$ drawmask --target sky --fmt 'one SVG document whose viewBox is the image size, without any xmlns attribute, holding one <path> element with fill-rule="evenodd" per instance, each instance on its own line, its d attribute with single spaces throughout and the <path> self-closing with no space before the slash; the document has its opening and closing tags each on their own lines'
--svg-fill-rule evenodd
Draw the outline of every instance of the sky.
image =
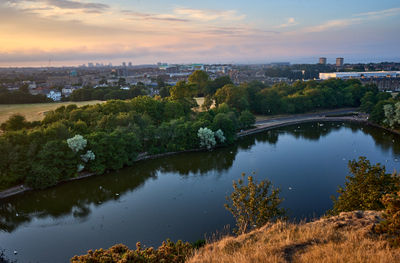
<svg viewBox="0 0 400 263">
<path fill-rule="evenodd" d="M 344 57 L 346 62 L 361 62 L 400 61 L 400 0 L 264 0 L 204 0 L 200 1 L 186 0 L 8 0 L 0 0 L 0 66 L 49 66 L 76 65 L 90 62 L 119 64 L 123 61 L 139 64 L 153 64 L 158 62 L 179 63 L 263 63 L 285 61 L 296 63 L 316 63 L 319 57 L 328 57 L 328 63 L 333 63 L 336 57 Z"/>
</svg>

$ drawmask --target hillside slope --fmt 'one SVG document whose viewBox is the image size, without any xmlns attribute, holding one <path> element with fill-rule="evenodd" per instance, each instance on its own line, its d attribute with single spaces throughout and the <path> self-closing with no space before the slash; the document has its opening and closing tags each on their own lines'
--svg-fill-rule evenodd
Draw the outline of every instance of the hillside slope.
<svg viewBox="0 0 400 263">
<path fill-rule="evenodd" d="M 400 249 L 390 248 L 384 237 L 373 234 L 373 229 L 380 219 L 380 213 L 373 211 L 357 211 L 353 212 L 343 212 L 338 216 L 323 218 L 311 223 L 295 224 L 281 222 L 270 224 L 246 234 L 236 237 L 227 237 L 217 242 L 209 244 L 198 251 L 186 262 L 195 263 L 204 262 L 208 263 L 217 262 L 235 263 L 250 262 L 344 262 L 350 263 L 357 262 L 386 263 L 400 262 Z"/>
</svg>

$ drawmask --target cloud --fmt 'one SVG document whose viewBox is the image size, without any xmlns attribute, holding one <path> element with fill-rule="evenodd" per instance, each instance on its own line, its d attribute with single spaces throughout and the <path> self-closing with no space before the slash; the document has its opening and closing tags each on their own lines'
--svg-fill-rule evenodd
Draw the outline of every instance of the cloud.
<svg viewBox="0 0 400 263">
<path fill-rule="evenodd" d="M 190 20 L 188 19 L 180 18 L 172 15 L 156 14 L 145 13 L 132 11 L 130 10 L 122 10 L 121 12 L 129 17 L 130 19 L 135 20 L 155 21 L 159 21 L 176 22 L 189 22 Z"/>
<path fill-rule="evenodd" d="M 356 14 L 353 16 L 362 17 L 380 17 L 391 16 L 396 15 L 400 13 L 400 8 L 393 8 L 389 9 L 377 11 L 368 12 Z"/>
<path fill-rule="evenodd" d="M 217 20 L 228 21 L 237 21 L 242 20 L 247 16 L 243 15 L 239 15 L 237 11 L 235 10 L 231 10 L 221 11 L 217 10 L 201 9 L 179 8 L 175 8 L 174 11 L 175 14 L 178 15 L 189 18 L 189 19 L 201 21 L 205 22 Z"/>
<path fill-rule="evenodd" d="M 337 29 L 346 27 L 368 21 L 376 19 L 380 19 L 384 17 L 397 15 L 400 14 L 400 8 L 392 8 L 383 10 L 370 12 L 354 14 L 352 18 L 339 19 L 327 21 L 319 25 L 307 27 L 302 30 L 304 32 L 321 32 L 325 31 L 329 29 Z"/>
<path fill-rule="evenodd" d="M 102 13 L 111 7 L 105 4 L 92 2 L 88 3 L 71 0 L 5 0 L 12 6 L 20 8 L 22 10 L 32 9 L 32 11 L 41 11 L 56 8 L 60 9 L 75 10 L 80 10 L 87 13 Z M 31 6 L 34 5 L 34 7 Z"/>
<path fill-rule="evenodd" d="M 293 26 L 298 25 L 298 22 L 294 20 L 296 19 L 292 17 L 290 18 L 289 18 L 287 22 L 278 26 L 278 28 L 284 28 Z"/>
</svg>

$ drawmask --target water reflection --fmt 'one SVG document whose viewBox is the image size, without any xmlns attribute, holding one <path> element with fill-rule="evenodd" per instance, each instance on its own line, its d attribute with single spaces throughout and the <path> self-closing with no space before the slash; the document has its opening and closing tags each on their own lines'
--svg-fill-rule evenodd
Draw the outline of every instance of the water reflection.
<svg viewBox="0 0 400 263">
<path fill-rule="evenodd" d="M 326 136 L 330 133 L 346 127 L 351 129 L 353 133 L 361 132 L 372 137 L 376 146 L 385 151 L 389 151 L 397 157 L 400 153 L 400 137 L 378 128 L 365 125 L 333 122 L 309 123 L 281 128 L 255 135 L 242 138 L 234 146 L 220 149 L 210 152 L 187 153 L 136 163 L 132 168 L 127 168 L 122 171 L 63 184 L 56 187 L 40 191 L 35 191 L 6 199 L 0 201 L 0 230 L 7 232 L 14 232 L 20 225 L 25 224 L 36 218 L 44 218 L 48 217 L 57 218 L 68 216 L 84 221 L 91 213 L 91 209 L 102 205 L 107 202 L 119 200 L 125 193 L 138 190 L 149 180 L 156 179 L 159 172 L 165 172 L 176 173 L 183 177 L 187 177 L 191 174 L 206 175 L 210 173 L 221 174 L 231 168 L 239 151 L 246 151 L 256 144 L 260 143 L 277 144 L 282 135 L 289 135 L 311 141 L 317 141 Z"/>
</svg>

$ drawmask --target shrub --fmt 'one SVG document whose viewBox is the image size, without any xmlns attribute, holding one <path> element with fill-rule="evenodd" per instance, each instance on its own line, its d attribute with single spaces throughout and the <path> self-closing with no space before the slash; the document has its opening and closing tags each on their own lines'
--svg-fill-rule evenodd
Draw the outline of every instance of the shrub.
<svg viewBox="0 0 400 263">
<path fill-rule="evenodd" d="M 354 160 L 350 161 L 348 165 L 352 176 L 347 176 L 344 189 L 340 186 L 337 192 L 340 194 L 338 198 L 332 197 L 334 204 L 334 208 L 328 212 L 331 214 L 338 214 L 341 212 L 359 210 L 380 210 L 384 207 L 381 201 L 383 196 L 389 193 L 393 193 L 397 191 L 400 180 L 399 176 L 388 174 L 386 172 L 385 166 L 381 166 L 378 162 L 376 165 L 371 165 L 369 161 L 364 157 L 359 157 L 358 161 Z"/>
<path fill-rule="evenodd" d="M 400 246 L 400 191 L 395 194 L 387 194 L 382 198 L 382 202 L 385 207 L 383 216 L 384 220 L 380 222 L 376 229 L 378 233 L 383 233 L 387 234 L 391 242 L 395 246 Z"/>
<path fill-rule="evenodd" d="M 226 209 L 232 213 L 236 220 L 237 229 L 234 231 L 238 234 L 242 234 L 253 228 L 260 227 L 264 225 L 268 222 L 284 215 L 286 210 L 279 208 L 279 206 L 283 200 L 279 198 L 280 188 L 274 189 L 271 182 L 267 180 L 263 180 L 258 184 L 254 181 L 252 176 L 248 176 L 248 185 L 244 184 L 245 173 L 243 173 L 241 179 L 233 182 L 233 186 L 234 190 L 231 195 L 226 199 L 232 204 L 225 204 Z"/>
<path fill-rule="evenodd" d="M 192 254 L 193 248 L 191 244 L 180 241 L 175 243 L 169 240 L 163 242 L 161 246 L 157 249 L 151 248 L 153 247 L 143 249 L 139 241 L 136 245 L 136 250 L 130 250 L 127 246 L 120 244 L 114 246 L 106 250 L 102 249 L 94 250 L 96 251 L 89 250 L 87 255 L 75 256 L 71 259 L 71 263 L 118 263 L 122 262 L 127 263 L 156 263 L 160 262 L 169 263 L 183 263 Z"/>
</svg>

